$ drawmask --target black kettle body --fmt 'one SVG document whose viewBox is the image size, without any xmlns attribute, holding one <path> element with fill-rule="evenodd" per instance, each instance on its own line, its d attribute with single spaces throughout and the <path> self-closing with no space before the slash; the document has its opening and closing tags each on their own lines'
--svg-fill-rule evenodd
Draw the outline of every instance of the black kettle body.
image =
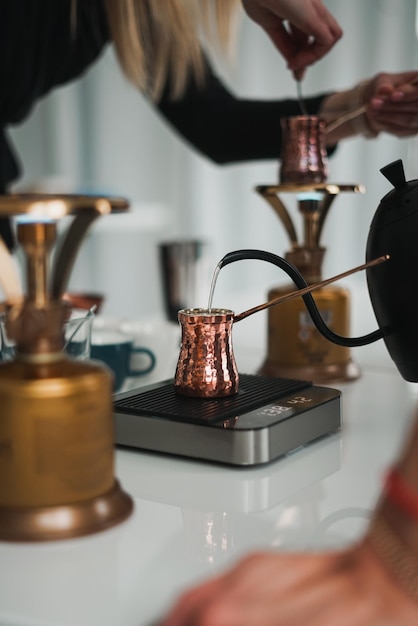
<svg viewBox="0 0 418 626">
<path fill-rule="evenodd" d="M 381 328 L 386 328 L 384 339 L 387 349 L 403 378 L 412 382 L 418 382 L 418 180 L 406 181 L 402 161 L 398 160 L 391 163 L 380 170 L 395 188 L 383 197 L 370 226 L 366 250 L 366 261 L 383 254 L 390 254 L 390 260 L 370 270 L 366 270 L 369 294 L 377 321 Z"/>
</svg>

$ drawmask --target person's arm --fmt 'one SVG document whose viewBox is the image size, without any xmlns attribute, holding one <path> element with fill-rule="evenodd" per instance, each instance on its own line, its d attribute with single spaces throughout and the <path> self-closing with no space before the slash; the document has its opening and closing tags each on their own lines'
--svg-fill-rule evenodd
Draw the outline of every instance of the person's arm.
<svg viewBox="0 0 418 626">
<path fill-rule="evenodd" d="M 206 81 L 203 86 L 198 86 L 192 79 L 181 99 L 172 100 L 169 85 L 156 105 L 161 113 L 186 141 L 207 157 L 219 164 L 268 159 L 280 160 L 282 133 L 279 119 L 302 114 L 297 99 L 259 100 L 243 99 L 232 94 L 207 65 Z M 326 142 L 330 153 L 340 140 L 357 136 L 376 137 L 381 131 L 400 136 L 411 136 L 417 134 L 416 113 L 418 102 L 418 86 L 413 84 L 418 78 L 418 72 L 404 72 L 395 74 L 378 74 L 373 78 L 362 82 L 350 89 L 306 98 L 305 103 L 309 114 L 322 116 L 327 124 L 365 104 L 367 108 L 366 112 L 356 118 L 345 123 L 326 135 Z"/>
<path fill-rule="evenodd" d="M 406 593 L 366 541 L 342 552 L 296 554 L 257 553 L 246 558 L 225 574 L 209 581 L 184 594 L 167 617 L 158 626 L 248 626 L 345 626 L 415 626 L 418 622 L 418 603 Z"/>
<path fill-rule="evenodd" d="M 344 33 L 335 18 L 327 9 L 320 0 L 242 0 L 243 6 L 248 15 L 264 29 L 287 62 L 289 69 L 293 71 L 296 78 L 301 79 L 306 68 L 327 54 Z"/>
<path fill-rule="evenodd" d="M 281 151 L 281 134 L 280 119 L 301 114 L 300 107 L 297 99 L 255 100 L 236 97 L 216 76 L 209 65 L 207 65 L 205 83 L 201 86 L 197 86 L 194 80 L 190 80 L 185 92 L 181 97 L 175 100 L 171 98 L 169 85 L 165 90 L 161 99 L 156 104 L 159 111 L 175 130 L 193 147 L 216 163 L 221 164 L 256 160 L 279 159 Z M 308 110 L 311 114 L 317 114 L 325 95 L 305 99 Z"/>
<path fill-rule="evenodd" d="M 416 626 L 418 622 L 418 412 L 413 431 L 383 492 L 365 536 L 360 542 L 345 550 L 319 553 L 280 554 L 271 552 L 259 553 L 248 556 L 227 572 L 196 587 L 183 595 L 160 626 L 269 626 L 388 626 Z"/>
</svg>

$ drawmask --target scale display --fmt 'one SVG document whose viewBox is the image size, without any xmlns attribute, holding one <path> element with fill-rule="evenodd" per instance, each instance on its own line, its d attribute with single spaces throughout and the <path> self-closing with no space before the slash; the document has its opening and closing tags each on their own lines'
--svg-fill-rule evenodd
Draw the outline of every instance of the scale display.
<svg viewBox="0 0 418 626">
<path fill-rule="evenodd" d="M 270 462 L 297 448 L 338 430 L 341 426 L 340 390 L 317 386 L 305 381 L 241 374 L 239 393 L 233 397 L 213 399 L 183 397 L 175 393 L 173 381 L 167 381 L 117 394 L 114 399 L 116 445 L 238 466 L 251 466 Z"/>
</svg>

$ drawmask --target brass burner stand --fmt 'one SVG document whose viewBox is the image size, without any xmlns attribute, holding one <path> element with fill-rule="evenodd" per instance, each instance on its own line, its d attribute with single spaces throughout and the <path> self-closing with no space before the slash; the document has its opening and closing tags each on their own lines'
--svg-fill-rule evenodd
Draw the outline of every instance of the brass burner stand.
<svg viewBox="0 0 418 626">
<path fill-rule="evenodd" d="M 329 342 L 320 334 L 313 324 L 301 298 L 270 308 L 268 312 L 268 334 L 267 355 L 259 373 L 268 376 L 309 380 L 316 383 L 327 383 L 357 379 L 360 375 L 359 367 L 352 361 L 349 348 L 336 345 Z M 322 264 L 326 248 L 320 245 L 320 240 L 326 218 L 330 208 L 336 197 L 343 192 L 365 193 L 363 185 L 350 184 L 316 183 L 317 184 L 284 184 L 276 186 L 257 186 L 256 191 L 268 202 L 280 219 L 290 240 L 291 248 L 285 255 L 286 259 L 297 267 L 309 284 L 322 281 Z M 350 336 L 350 297 L 348 291 L 341 287 L 332 285 L 316 291 L 313 295 L 324 320 L 333 331 L 340 335 Z M 291 193 L 296 195 L 299 210 L 303 218 L 303 242 L 299 242 L 295 225 L 279 194 Z M 271 289 L 268 294 L 269 300 L 280 296 L 294 289 L 294 284 Z"/>
<path fill-rule="evenodd" d="M 86 196 L 9 195 L 0 197 L 0 216 L 24 216 L 17 226 L 17 237 L 26 258 L 26 272 L 27 294 L 16 300 L 3 303 L 7 334 L 16 344 L 16 355 L 13 360 L 0 363 L 0 541 L 41 541 L 61 539 L 94 533 L 119 523 L 129 516 L 133 508 L 132 500 L 121 488 L 114 476 L 114 449 L 112 379 L 108 371 L 94 362 L 74 360 L 64 353 L 64 323 L 70 313 L 62 297 L 81 241 L 90 224 L 99 216 L 115 211 L 125 211 L 129 207 L 124 199 Z M 48 256 L 56 241 L 56 220 L 66 216 L 74 216 L 56 256 L 52 271 L 48 272 Z"/>
</svg>

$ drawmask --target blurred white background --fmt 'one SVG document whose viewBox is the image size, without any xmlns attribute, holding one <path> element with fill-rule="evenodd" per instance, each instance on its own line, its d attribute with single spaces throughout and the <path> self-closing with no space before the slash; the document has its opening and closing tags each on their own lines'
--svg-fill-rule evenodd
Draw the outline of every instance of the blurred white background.
<svg viewBox="0 0 418 626">
<path fill-rule="evenodd" d="M 71 281 L 71 288 L 103 291 L 106 296 L 105 313 L 138 317 L 163 314 L 156 248 L 160 240 L 194 237 L 210 242 L 211 268 L 229 251 L 241 248 L 259 248 L 283 255 L 289 244 L 281 224 L 272 210 L 253 190 L 257 184 L 278 184 L 278 161 L 224 166 L 216 166 L 197 153 L 174 134 L 154 109 L 125 79 L 119 70 L 113 52 L 109 49 L 97 64 L 79 81 L 56 91 L 39 104 L 24 124 L 11 131 L 25 171 L 15 190 L 36 186 L 51 191 L 81 191 L 110 193 L 127 197 L 132 203 L 132 214 L 107 217 L 96 223 L 83 245 Z M 305 95 L 346 88 L 381 71 L 396 72 L 418 68 L 415 0 L 325 0 L 343 27 L 344 37 L 327 57 L 308 71 L 303 86 Z M 373 140 L 359 138 L 347 140 L 330 160 L 329 182 L 365 184 L 366 195 L 342 194 L 334 203 L 324 230 L 323 243 L 328 249 L 325 260 L 324 277 L 340 272 L 363 262 L 369 223 L 382 197 L 391 188 L 378 169 L 397 158 L 403 158 L 407 179 L 418 178 L 418 140 L 404 140 L 383 136 Z M 236 59 L 231 65 L 217 63 L 218 71 L 237 95 L 258 98 L 296 97 L 296 87 L 282 59 L 260 28 L 243 16 L 240 26 Z M 213 304 L 237 309 L 236 293 L 245 291 L 251 294 L 248 305 L 255 305 L 257 296 L 287 279 L 277 269 L 257 261 L 231 265 L 222 272 Z M 299 229 L 301 222 L 291 198 L 289 208 Z M 366 277 L 360 273 L 347 284 L 363 285 Z"/>
</svg>

